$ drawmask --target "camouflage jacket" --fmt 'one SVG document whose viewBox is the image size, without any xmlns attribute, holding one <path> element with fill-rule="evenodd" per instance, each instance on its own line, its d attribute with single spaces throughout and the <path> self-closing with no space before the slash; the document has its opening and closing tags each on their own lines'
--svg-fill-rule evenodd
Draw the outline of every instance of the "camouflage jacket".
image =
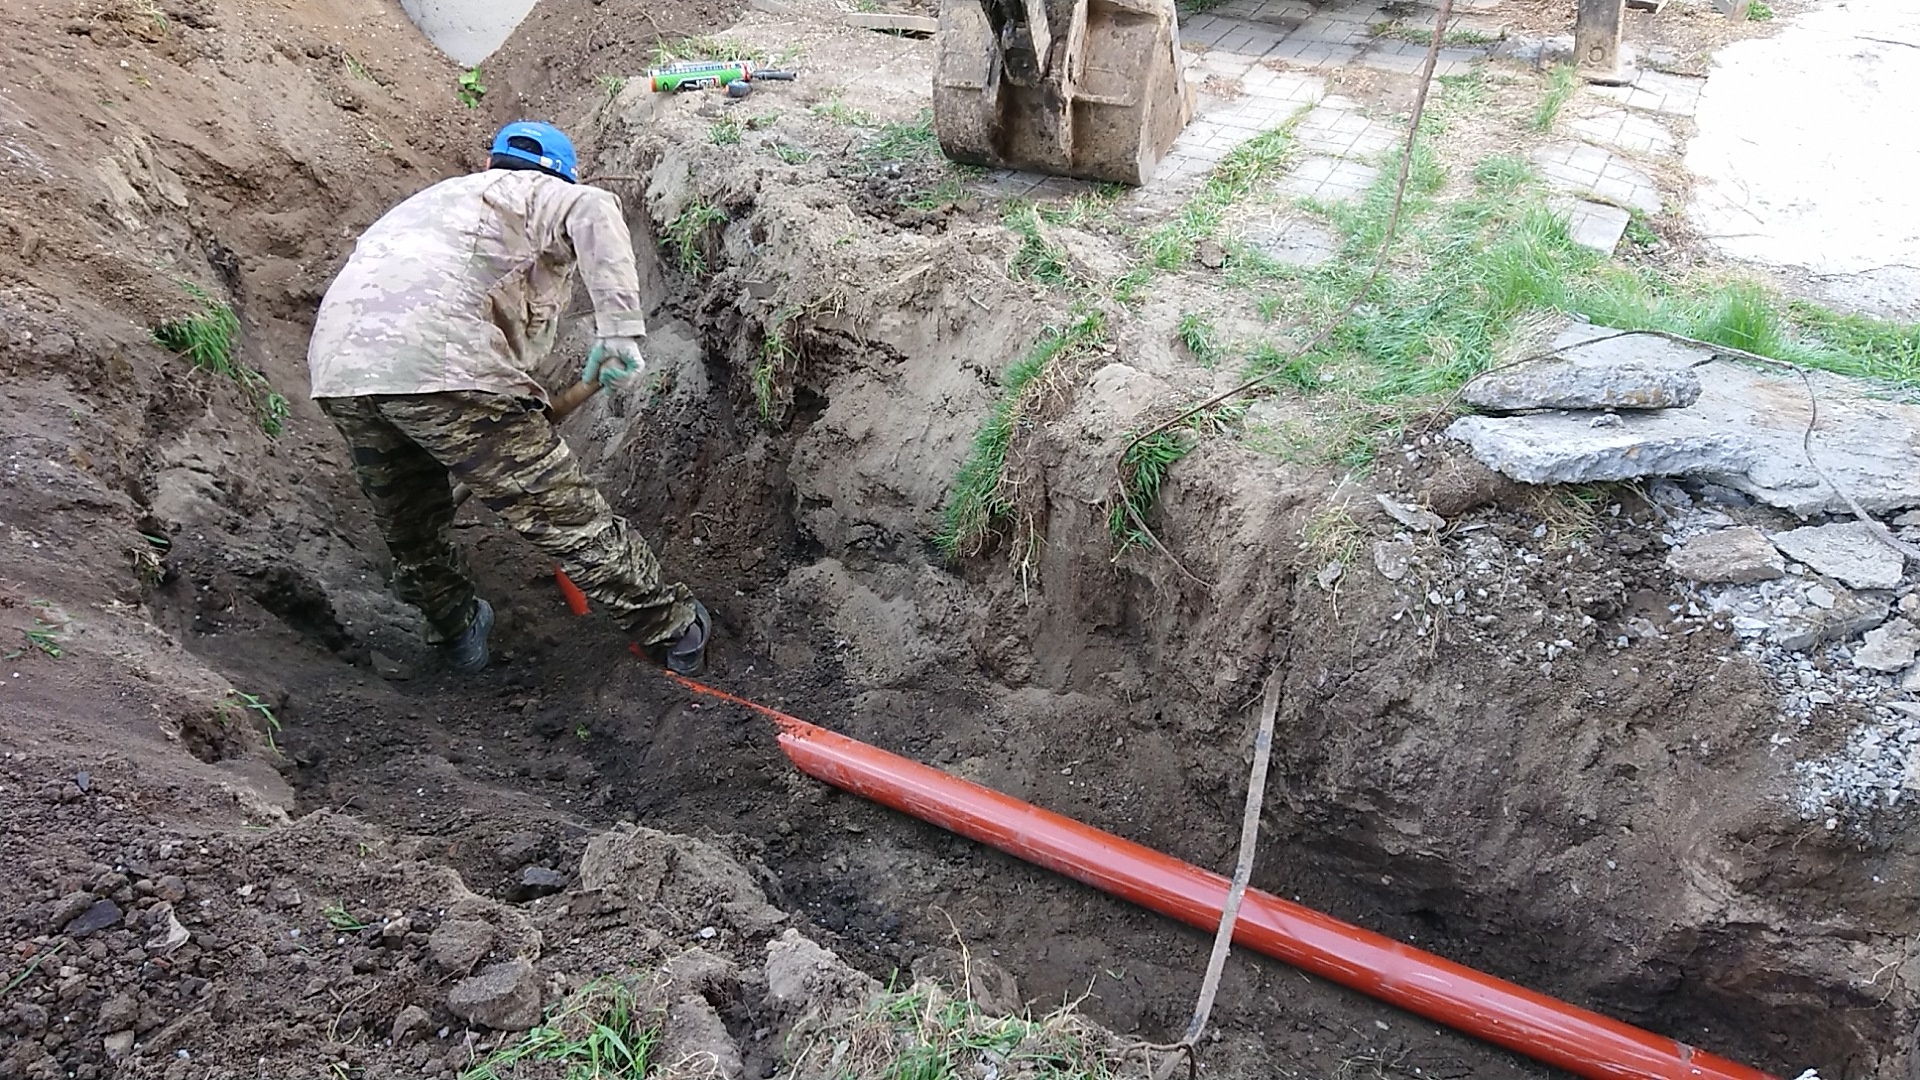
<svg viewBox="0 0 1920 1080">
<path fill-rule="evenodd" d="M 490 170 L 439 182 L 396 205 L 365 231 L 320 304 L 307 352 L 313 398 L 477 390 L 545 400 L 545 391 L 529 373 L 552 347 L 560 316 L 571 295 L 576 259 L 595 312 L 595 336 L 643 336 L 645 327 L 631 238 L 615 195 L 531 171 Z"/>
</svg>

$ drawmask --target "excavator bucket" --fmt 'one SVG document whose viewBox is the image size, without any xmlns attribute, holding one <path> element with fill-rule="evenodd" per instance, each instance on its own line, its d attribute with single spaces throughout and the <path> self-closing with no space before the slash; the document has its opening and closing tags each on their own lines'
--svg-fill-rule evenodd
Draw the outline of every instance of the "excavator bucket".
<svg viewBox="0 0 1920 1080">
<path fill-rule="evenodd" d="M 1133 185 L 1144 185 L 1193 114 L 1194 98 L 1183 72 L 1173 0 L 942 0 L 936 49 L 933 108 L 935 132 L 946 155 L 959 162 Z"/>
</svg>

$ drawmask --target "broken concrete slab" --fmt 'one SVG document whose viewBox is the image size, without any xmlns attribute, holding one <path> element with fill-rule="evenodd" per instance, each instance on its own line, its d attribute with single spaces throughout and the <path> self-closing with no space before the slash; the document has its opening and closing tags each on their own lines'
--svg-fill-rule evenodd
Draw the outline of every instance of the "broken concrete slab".
<svg viewBox="0 0 1920 1080">
<path fill-rule="evenodd" d="M 1306 267 L 1318 266 L 1334 258 L 1340 252 L 1341 240 L 1329 229 L 1311 221 L 1285 217 L 1277 217 L 1271 221 L 1245 225 L 1239 231 L 1238 240 L 1281 264 Z"/>
<path fill-rule="evenodd" d="M 1904 571 L 1904 558 L 1880 540 L 1870 526 L 1857 520 L 1791 530 L 1774 536 L 1773 542 L 1781 552 L 1825 575 L 1856 589 L 1890 589 L 1899 585 Z"/>
<path fill-rule="evenodd" d="M 1376 499 L 1384 512 L 1404 527 L 1423 532 L 1433 532 L 1445 527 L 1445 519 L 1429 510 L 1412 503 L 1403 503 L 1384 494 L 1376 493 Z"/>
<path fill-rule="evenodd" d="M 1654 180 L 1624 158 L 1603 148 L 1584 143 L 1570 142 L 1549 145 L 1535 150 L 1529 157 L 1552 189 L 1656 215 L 1662 208 L 1661 192 Z"/>
<path fill-rule="evenodd" d="M 1848 592 L 1835 595 L 1831 607 L 1813 606 L 1794 616 L 1781 619 L 1773 624 L 1768 635 L 1774 643 L 1790 651 L 1799 652 L 1808 650 L 1822 643 L 1848 640 L 1883 623 L 1890 613 L 1891 605 L 1885 598 Z"/>
<path fill-rule="evenodd" d="M 1537 410 L 1596 409 L 1659 409 L 1689 406 L 1698 400 L 1702 390 L 1700 380 L 1691 368 L 1637 362 L 1595 363 L 1575 356 L 1555 357 L 1492 373 L 1467 386 L 1462 397 L 1470 405 L 1485 412 L 1506 413 Z"/>
<path fill-rule="evenodd" d="M 1894 619 L 1866 634 L 1863 644 L 1854 651 L 1853 661 L 1856 667 L 1883 673 L 1900 672 L 1912 665 L 1920 654 L 1920 628 L 1905 619 Z"/>
<path fill-rule="evenodd" d="M 1565 213 L 1568 219 L 1568 235 L 1576 244 L 1612 256 L 1631 221 L 1631 214 L 1626 209 L 1584 199 L 1563 199 L 1553 200 L 1554 210 Z"/>
<path fill-rule="evenodd" d="M 1889 513 L 1920 505 L 1920 406 L 1873 398 L 1869 383 L 1823 372 L 1776 371 L 1713 358 L 1713 352 L 1647 335 L 1603 339 L 1618 331 L 1574 323 L 1554 341 L 1590 362 L 1638 362 L 1693 369 L 1703 385 L 1701 397 L 1689 408 L 1617 414 L 1617 423 L 1596 427 L 1592 411 L 1547 412 L 1505 417 L 1467 416 L 1452 423 L 1446 434 L 1468 444 L 1479 461 L 1514 479 L 1533 484 L 1598 482 L 1657 476 L 1695 476 L 1729 487 L 1802 517 L 1848 511 L 1846 500 L 1826 484 L 1808 461 L 1802 442 L 1810 415 L 1808 382 L 1818 398 L 1818 424 L 1812 436 L 1813 459 L 1826 474 L 1871 513 Z"/>
<path fill-rule="evenodd" d="M 1739 527 L 1719 530 L 1697 536 L 1669 552 L 1666 561 L 1668 568 L 1680 576 L 1696 582 L 1745 584 L 1784 577 L 1786 564 L 1780 553 L 1760 530 L 1750 527 Z"/>
<path fill-rule="evenodd" d="M 1414 546 L 1410 541 L 1404 540 L 1374 542 L 1373 553 L 1376 568 L 1388 581 L 1398 581 L 1404 578 L 1410 569 Z"/>
</svg>

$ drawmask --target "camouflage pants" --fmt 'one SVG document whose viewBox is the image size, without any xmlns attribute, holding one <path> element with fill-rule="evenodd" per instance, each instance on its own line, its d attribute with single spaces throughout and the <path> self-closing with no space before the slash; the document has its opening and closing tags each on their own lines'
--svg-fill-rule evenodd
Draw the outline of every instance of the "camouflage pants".
<svg viewBox="0 0 1920 1080">
<path fill-rule="evenodd" d="M 346 439 L 360 486 L 368 498 L 392 558 L 395 595 L 424 613 L 430 642 L 438 644 L 460 636 L 478 611 L 464 556 L 450 535 L 454 514 L 451 479 L 464 482 L 481 501 L 562 566 L 571 579 L 645 646 L 674 640 L 693 621 L 692 595 L 683 583 L 662 584 L 656 555 L 625 520 L 615 515 L 539 408 L 510 396 L 473 390 L 422 394 L 322 398 L 318 403 Z"/>
</svg>

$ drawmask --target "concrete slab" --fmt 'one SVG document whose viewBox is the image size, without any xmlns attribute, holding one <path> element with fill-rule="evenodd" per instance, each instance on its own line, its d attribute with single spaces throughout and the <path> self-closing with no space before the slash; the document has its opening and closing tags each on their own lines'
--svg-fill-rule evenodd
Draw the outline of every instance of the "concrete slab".
<svg viewBox="0 0 1920 1080">
<path fill-rule="evenodd" d="M 1561 199 L 1554 202 L 1554 209 L 1567 215 L 1569 236 L 1574 242 L 1607 255 L 1612 255 L 1631 220 L 1629 211 L 1620 207 L 1579 199 Z"/>
<path fill-rule="evenodd" d="M 1856 520 L 1790 530 L 1772 537 L 1772 542 L 1784 554 L 1853 589 L 1891 589 L 1900 585 L 1904 572 L 1904 557 L 1882 541 L 1867 524 Z"/>
<path fill-rule="evenodd" d="M 1295 129 L 1295 140 L 1308 152 L 1348 158 L 1369 158 L 1386 150 L 1398 140 L 1398 134 L 1392 125 L 1364 116 L 1357 101 L 1332 95 L 1326 98 L 1304 116 Z"/>
<path fill-rule="evenodd" d="M 501 46 L 531 10 L 537 0 L 401 0 L 400 5 L 407 16 L 432 42 L 457 63 L 468 66 L 479 63 Z"/>
<path fill-rule="evenodd" d="M 1689 213 L 1696 227 L 1722 251 L 1737 258 L 1808 271 L 1829 299 L 1888 317 L 1920 318 L 1920 200 L 1913 195 L 1913 178 L 1920 175 L 1920 143 L 1913 116 L 1920 89 L 1920 0 L 1878 0 L 1824 7 L 1787 18 L 1772 36 L 1737 42 L 1719 51 L 1698 107 L 1698 133 L 1688 145 L 1684 164 L 1698 177 Z"/>
<path fill-rule="evenodd" d="M 1662 206 L 1660 191 L 1652 179 L 1621 157 L 1603 148 L 1584 143 L 1568 142 L 1547 145 L 1536 150 L 1529 156 L 1550 186 L 1558 190 L 1647 213 L 1658 213 Z"/>
<path fill-rule="evenodd" d="M 1669 155 L 1676 149 L 1676 141 L 1672 133 L 1654 117 L 1624 109 L 1616 108 L 1576 119 L 1569 125 L 1572 132 L 1588 142 L 1629 153 L 1647 155 Z"/>
<path fill-rule="evenodd" d="M 1340 245 L 1338 238 L 1331 230 L 1313 221 L 1282 214 L 1276 214 L 1264 220 L 1249 220 L 1232 228 L 1236 239 L 1275 261 L 1289 265 L 1308 267 L 1320 265 L 1337 255 Z"/>
<path fill-rule="evenodd" d="M 1279 181 L 1280 189 L 1296 196 L 1324 201 L 1345 201 L 1359 197 L 1378 178 L 1379 170 L 1372 166 L 1342 159 L 1324 156 L 1309 156 Z"/>
<path fill-rule="evenodd" d="M 1508 417 L 1467 416 L 1448 426 L 1447 435 L 1466 442 L 1480 461 L 1515 479 L 1534 484 L 1591 482 L 1653 476 L 1699 475 L 1801 516 L 1847 512 L 1846 501 L 1824 483 L 1809 464 L 1801 442 L 1811 413 L 1807 387 L 1797 373 L 1756 369 L 1724 359 L 1696 367 L 1703 393 L 1692 407 L 1629 415 L 1558 411 Z M 1808 378 L 1818 399 L 1818 424 L 1812 438 L 1813 460 L 1868 511 L 1886 513 L 1920 505 L 1920 406 L 1875 399 L 1863 382 L 1814 371 Z M 1595 343 L 1575 352 L 1588 362 L 1633 361 L 1682 367 L 1700 365 L 1713 354 L 1649 337 L 1626 337 Z M 1577 323 L 1556 339 L 1556 345 L 1577 345 L 1615 332 Z"/>
<path fill-rule="evenodd" d="M 1700 101 L 1705 80 L 1642 68 L 1638 70 L 1633 82 L 1622 86 L 1593 86 L 1590 90 L 1598 96 L 1620 102 L 1633 109 L 1676 116 L 1693 116 Z"/>
</svg>

